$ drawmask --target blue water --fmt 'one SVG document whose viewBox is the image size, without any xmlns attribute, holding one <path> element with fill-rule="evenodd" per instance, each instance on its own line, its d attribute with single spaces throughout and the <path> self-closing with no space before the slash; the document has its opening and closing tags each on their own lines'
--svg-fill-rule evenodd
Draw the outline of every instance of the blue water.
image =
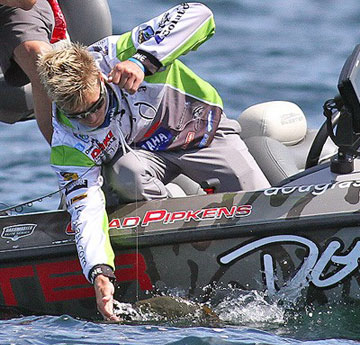
<svg viewBox="0 0 360 345">
<path fill-rule="evenodd" d="M 309 127 L 317 127 L 323 122 L 322 105 L 325 100 L 336 95 L 336 84 L 341 67 L 360 37 L 360 2 L 356 0 L 337 1 L 333 0 L 273 0 L 269 1 L 251 0 L 212 0 L 204 1 L 214 12 L 218 30 L 213 38 L 183 60 L 201 76 L 211 82 L 218 90 L 224 100 L 225 110 L 229 117 L 235 118 L 247 107 L 256 103 L 272 100 L 287 100 L 297 103 L 304 111 L 307 116 Z M 245 306 L 229 319 L 231 325 L 215 327 L 160 325 L 150 323 L 138 325 L 119 325 L 87 322 L 66 316 L 24 317 L 0 321 L 0 344 L 180 344 L 184 345 L 211 344 L 355 344 L 360 338 L 360 306 L 329 306 L 325 308 L 318 307 L 288 311 L 273 305 L 260 304 L 249 308 Z M 49 166 L 49 150 L 33 121 L 14 125 L 0 124 L 0 180 L 1 202 L 12 205 L 52 192 L 57 188 L 56 179 Z M 114 33 L 120 33 L 176 4 L 174 0 L 126 0 L 109 0 L 113 18 Z M 25 212 L 57 208 L 59 200 L 57 196 L 36 204 Z"/>
<path fill-rule="evenodd" d="M 139 325 L 126 325 L 99 323 L 90 322 L 76 319 L 66 315 L 58 317 L 52 316 L 44 316 L 40 317 L 32 316 L 0 321 L 0 344 L 23 345 L 57 344 L 68 345 L 73 344 L 82 345 L 91 344 L 122 345 L 129 344 L 154 345 L 158 344 L 179 345 L 233 345 L 237 344 L 248 345 L 294 345 L 298 344 L 311 345 L 331 345 L 360 344 L 355 340 L 346 339 L 346 337 L 355 338 L 358 331 L 358 325 L 351 326 L 352 330 L 350 332 L 348 325 L 340 319 L 341 313 L 337 316 L 325 312 L 323 317 L 317 313 L 311 315 L 307 314 L 304 318 L 302 323 L 296 320 L 290 320 L 283 323 L 276 322 L 270 323 L 260 323 L 250 326 L 243 325 L 211 327 L 197 326 L 177 327 L 169 325 L 158 325 L 151 323 Z"/>
</svg>

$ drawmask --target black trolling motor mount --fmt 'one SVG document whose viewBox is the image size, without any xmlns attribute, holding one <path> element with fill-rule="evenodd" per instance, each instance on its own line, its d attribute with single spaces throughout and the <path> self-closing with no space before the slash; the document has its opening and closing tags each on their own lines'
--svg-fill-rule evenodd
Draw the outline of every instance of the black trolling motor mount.
<svg viewBox="0 0 360 345">
<path fill-rule="evenodd" d="M 360 155 L 358 151 L 360 144 L 360 44 L 354 48 L 352 53 L 348 58 L 345 63 L 340 74 L 338 85 L 339 95 L 325 102 L 323 108 L 327 126 L 327 131 L 330 137 L 338 147 L 338 153 L 331 160 L 330 168 L 332 172 L 339 174 L 344 174 L 351 173 L 354 169 L 354 159 Z M 336 114 L 340 114 L 336 127 L 336 132 L 334 132 L 333 119 Z"/>
</svg>

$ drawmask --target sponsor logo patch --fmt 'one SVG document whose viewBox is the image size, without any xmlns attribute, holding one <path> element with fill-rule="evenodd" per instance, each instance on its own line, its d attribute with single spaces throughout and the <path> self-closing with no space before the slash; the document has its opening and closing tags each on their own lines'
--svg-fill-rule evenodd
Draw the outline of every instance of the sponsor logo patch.
<svg viewBox="0 0 360 345">
<path fill-rule="evenodd" d="M 151 26 L 147 26 L 146 28 L 139 31 L 138 36 L 138 43 L 140 44 L 147 41 L 153 37 L 155 33 L 152 27 Z"/>
<path fill-rule="evenodd" d="M 78 190 L 84 188 L 88 188 L 88 182 L 89 181 L 80 179 L 70 184 L 69 187 L 66 187 L 65 192 L 66 196 L 67 195 L 76 190 Z"/>
<path fill-rule="evenodd" d="M 65 172 L 60 172 L 60 174 L 66 182 L 67 181 L 75 181 L 79 179 L 79 177 L 77 173 Z"/>
<path fill-rule="evenodd" d="M 94 159 L 96 158 L 112 144 L 115 140 L 115 138 L 111 130 L 110 130 L 103 141 L 104 142 L 101 142 L 97 143 L 98 147 L 93 149 L 91 153 L 92 158 Z"/>
<path fill-rule="evenodd" d="M 160 30 L 156 32 L 155 37 L 156 42 L 159 44 L 168 36 L 171 34 L 171 33 L 176 27 L 178 23 L 181 19 L 189 7 L 189 5 L 185 3 L 183 3 L 177 8 L 177 12 L 175 16 L 176 17 L 171 18 L 170 19 L 168 15 L 162 19 L 162 25 L 158 25 L 161 27 L 162 26 L 164 27 Z"/>
<path fill-rule="evenodd" d="M 207 144 L 209 139 L 209 135 L 206 133 L 205 133 L 200 143 L 199 144 L 199 148 L 205 147 Z"/>
<path fill-rule="evenodd" d="M 208 120 L 207 127 L 207 131 L 210 132 L 213 130 L 214 126 L 214 120 L 213 111 L 211 110 L 208 114 L 207 122 Z"/>
<path fill-rule="evenodd" d="M 75 197 L 70 200 L 70 203 L 73 204 L 77 202 L 86 198 L 87 197 L 87 193 L 86 193 L 79 195 Z"/>
<path fill-rule="evenodd" d="M 79 143 L 75 144 L 74 148 L 80 151 L 84 151 L 85 147 L 83 144 Z"/>
<path fill-rule="evenodd" d="M 90 139 L 89 140 L 89 135 L 84 135 L 76 133 L 74 133 L 74 136 L 79 139 L 87 143 L 89 143 Z"/>
<path fill-rule="evenodd" d="M 184 149 L 186 149 L 189 144 L 189 143 L 193 141 L 195 137 L 195 132 L 190 131 L 190 133 L 189 131 L 186 137 L 185 142 L 185 144 L 181 147 Z"/>
<path fill-rule="evenodd" d="M 150 138 L 146 140 L 139 143 L 139 146 L 144 149 L 150 151 L 162 151 L 166 149 L 170 144 L 173 138 L 173 135 L 167 130 L 163 128 L 159 128 Z"/>
</svg>

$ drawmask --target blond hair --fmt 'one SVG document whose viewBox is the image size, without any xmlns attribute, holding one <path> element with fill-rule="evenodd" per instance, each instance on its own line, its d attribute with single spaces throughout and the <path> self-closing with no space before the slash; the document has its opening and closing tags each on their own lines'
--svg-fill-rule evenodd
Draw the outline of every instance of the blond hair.
<svg viewBox="0 0 360 345">
<path fill-rule="evenodd" d="M 85 47 L 77 43 L 72 43 L 67 46 L 47 52 L 39 58 L 38 65 L 38 72 L 42 83 L 50 99 L 56 103 L 58 107 L 68 112 L 72 112 L 77 109 L 82 108 L 85 104 L 85 96 L 90 92 L 95 92 L 98 84 L 99 76 L 99 70 L 93 57 Z"/>
</svg>

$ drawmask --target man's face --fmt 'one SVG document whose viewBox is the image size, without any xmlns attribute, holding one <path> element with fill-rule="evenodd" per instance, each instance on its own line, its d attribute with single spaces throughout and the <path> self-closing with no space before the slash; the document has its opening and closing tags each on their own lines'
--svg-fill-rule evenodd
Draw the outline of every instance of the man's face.
<svg viewBox="0 0 360 345">
<path fill-rule="evenodd" d="M 86 104 L 83 109 L 78 110 L 81 112 L 85 112 L 93 106 L 100 101 L 102 96 L 104 100 L 101 105 L 96 111 L 88 113 L 85 117 L 80 119 L 79 122 L 89 127 L 95 128 L 101 126 L 105 120 L 106 112 L 105 114 L 106 106 L 106 92 L 105 90 L 106 88 L 102 81 L 103 95 L 101 92 L 101 86 L 94 93 L 90 93 L 86 95 L 84 102 Z"/>
<path fill-rule="evenodd" d="M 89 127 L 95 128 L 101 126 L 105 120 L 106 112 L 105 114 L 106 106 L 106 94 L 107 92 L 103 80 L 99 80 L 99 84 L 98 85 L 93 92 L 88 92 L 85 96 L 83 105 L 73 111 L 73 112 L 64 114 L 69 118 L 76 119 L 81 123 Z"/>
</svg>

